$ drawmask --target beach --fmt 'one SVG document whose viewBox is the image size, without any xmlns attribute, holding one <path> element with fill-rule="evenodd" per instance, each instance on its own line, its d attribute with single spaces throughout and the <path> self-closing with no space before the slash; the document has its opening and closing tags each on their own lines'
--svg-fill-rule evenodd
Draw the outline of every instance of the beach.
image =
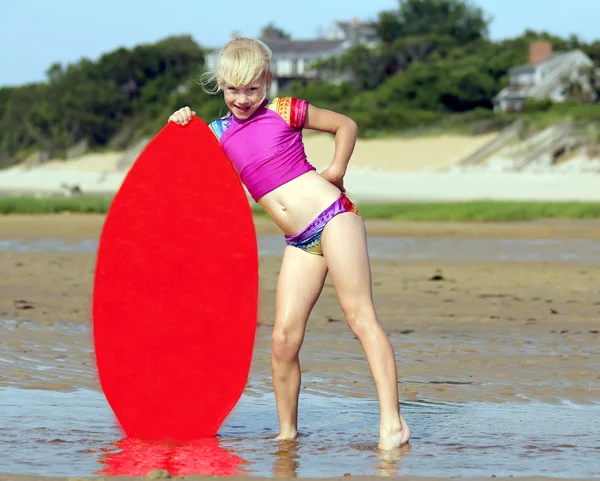
<svg viewBox="0 0 600 481">
<path fill-rule="evenodd" d="M 527 170 L 506 168 L 513 159 L 499 154 L 501 162 L 494 156 L 479 165 L 462 166 L 461 162 L 469 156 L 494 141 L 500 133 L 490 133 L 481 135 L 466 135 L 450 134 L 434 136 L 400 137 L 358 140 L 345 177 L 345 186 L 355 202 L 452 201 L 486 200 L 561 201 L 600 201 L 599 175 L 600 159 L 589 159 L 582 154 L 555 166 L 543 158 L 538 166 L 534 161 Z M 25 162 L 0 171 L 0 195 L 67 196 L 84 194 L 111 196 L 118 190 L 133 162 L 143 147 L 142 143 L 126 151 L 91 152 L 69 160 L 55 159 L 38 165 Z M 305 148 L 309 162 L 320 171 L 328 166 L 333 157 L 335 144 L 330 135 L 309 133 L 305 137 Z"/>
<path fill-rule="evenodd" d="M 400 249 L 390 256 L 374 256 L 372 263 L 374 297 L 379 317 L 394 346 L 400 379 L 399 394 L 414 435 L 410 450 L 395 459 L 378 459 L 372 449 L 377 437 L 376 393 L 360 345 L 347 327 L 329 279 L 312 314 L 301 354 L 303 385 L 301 399 L 306 399 L 307 409 L 330 416 L 335 403 L 345 403 L 342 412 L 364 409 L 364 426 L 356 433 L 356 424 L 321 429 L 363 444 L 346 451 L 344 441 L 316 444 L 312 416 L 301 417 L 300 429 L 308 431 L 307 441 L 299 440 L 296 455 L 281 447 L 273 452 L 260 423 L 238 436 L 234 426 L 228 427 L 220 442 L 246 461 L 238 471 L 209 473 L 258 477 L 332 477 L 345 475 L 446 477 L 435 467 L 417 470 L 423 449 L 435 449 L 440 460 L 454 448 L 438 436 L 443 426 L 459 448 L 488 460 L 462 475 L 469 478 L 547 473 L 549 458 L 542 441 L 509 442 L 513 451 L 523 450 L 522 462 L 526 465 L 528 454 L 540 443 L 538 471 L 525 471 L 515 463 L 495 468 L 493 461 L 502 450 L 490 447 L 496 440 L 478 447 L 467 442 L 474 434 L 461 420 L 448 432 L 453 409 L 462 406 L 495 410 L 519 409 L 534 416 L 541 431 L 543 410 L 585 422 L 592 438 L 586 441 L 563 427 L 564 439 L 557 444 L 553 427 L 545 438 L 554 447 L 552 458 L 570 460 L 595 453 L 599 433 L 597 417 L 585 420 L 579 415 L 589 408 L 594 415 L 600 401 L 600 376 L 596 365 L 600 348 L 600 262 L 593 262 L 600 235 L 598 221 L 556 221 L 516 223 L 467 224 L 366 221 L 371 243 L 406 239 L 427 247 L 427 242 L 452 243 L 453 257 L 421 247 L 421 255 L 407 256 Z M 102 227 L 104 216 L 63 214 L 51 216 L 0 216 L 0 273 L 0 317 L 2 321 L 0 385 L 8 407 L 15 392 L 35 396 L 53 395 L 66 402 L 85 392 L 101 404 L 102 397 L 95 370 L 90 330 L 90 308 L 95 257 L 93 245 Z M 260 257 L 259 325 L 250 376 L 240 409 L 275 429 L 270 368 L 270 337 L 274 319 L 275 286 L 281 258 L 275 250 Z M 107 469 L 111 464 L 97 452 L 101 449 L 116 457 L 118 434 L 114 427 L 86 454 L 74 454 L 73 468 L 50 464 L 23 472 L 24 463 L 13 465 L 0 479 L 24 481 L 65 471 L 61 479 L 92 476 L 88 469 L 77 468 L 76 460 L 97 464 L 98 473 L 129 474 Z M 570 257 L 553 256 L 551 249 L 542 260 L 517 255 L 499 260 L 492 249 L 510 242 L 546 243 L 553 250 L 559 242 L 567 246 Z M 58 444 L 46 446 L 55 450 L 73 449 L 70 430 L 85 429 L 74 419 L 58 427 Z M 254 219 L 260 240 L 279 235 L 265 218 Z M 487 261 L 474 257 L 468 242 L 491 246 Z M 580 478 L 600 475 L 597 455 L 590 463 Z M 44 420 L 23 435 L 43 439 Z M 313 444 L 326 462 L 310 465 Z M 521 426 L 511 436 L 532 436 L 531 427 Z M 571 478 L 569 467 L 554 472 L 552 477 Z M 434 410 L 445 423 L 428 426 Z M 372 469 L 359 464 L 356 452 L 372 462 Z M 241 414 L 235 419 L 236 425 L 251 422 Z M 345 466 L 334 465 L 338 450 Z M 575 411 L 565 411 L 565 406 L 575 406 Z"/>
<path fill-rule="evenodd" d="M 600 352 L 600 221 L 559 219 L 516 222 L 412 222 L 367 218 L 374 298 L 379 318 L 395 349 L 402 409 L 412 431 L 411 444 L 392 455 L 377 452 L 378 410 L 375 389 L 361 347 L 345 322 L 330 279 L 312 313 L 301 354 L 302 376 L 299 441 L 281 444 L 273 441 L 277 428 L 271 380 L 270 341 L 283 240 L 276 226 L 262 215 L 254 218 L 259 250 L 260 285 L 259 322 L 250 376 L 243 396 L 217 438 L 193 446 L 163 447 L 131 443 L 120 432 L 98 384 L 91 333 L 91 307 L 96 248 L 105 217 L 99 214 L 64 213 L 51 215 L 0 215 L 0 474 L 0 481 L 21 481 L 131 476 L 152 477 L 204 475 L 259 479 L 290 477 L 325 479 L 350 476 L 368 480 L 383 476 L 426 479 L 511 477 L 583 479 L 600 477 L 600 378 L 597 359 Z M 598 173 L 588 168 L 566 169 L 564 165 L 521 171 L 499 170 L 494 162 L 462 169 L 460 160 L 491 142 L 496 134 L 359 140 L 344 185 L 355 202 L 490 200 L 599 201 Z M 0 171 L 0 195 L 56 196 L 115 195 L 137 152 L 103 152 L 37 165 L 22 164 Z M 325 168 L 333 152 L 333 139 L 311 134 L 306 139 L 306 152 L 317 169 Z"/>
</svg>

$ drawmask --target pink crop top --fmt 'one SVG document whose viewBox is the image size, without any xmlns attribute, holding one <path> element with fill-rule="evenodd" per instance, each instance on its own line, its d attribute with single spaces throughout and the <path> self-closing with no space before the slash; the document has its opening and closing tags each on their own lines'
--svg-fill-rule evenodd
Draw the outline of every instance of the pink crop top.
<svg viewBox="0 0 600 481">
<path fill-rule="evenodd" d="M 302 139 L 302 131 L 306 118 L 308 103 L 303 100 L 288 97 L 286 98 L 276 98 L 271 101 L 265 100 L 261 106 L 249 119 L 243 120 L 238 119 L 233 115 L 211 122 L 209 126 L 219 140 L 222 148 L 234 167 L 252 197 L 256 201 L 269 192 L 305 173 L 316 169 L 308 162 Z"/>
</svg>

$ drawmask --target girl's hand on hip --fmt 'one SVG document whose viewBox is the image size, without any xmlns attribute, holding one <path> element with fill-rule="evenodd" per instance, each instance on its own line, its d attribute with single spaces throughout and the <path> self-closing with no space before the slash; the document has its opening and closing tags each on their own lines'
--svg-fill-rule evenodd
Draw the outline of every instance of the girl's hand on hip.
<svg viewBox="0 0 600 481">
<path fill-rule="evenodd" d="M 187 106 L 172 114 L 169 118 L 169 120 L 179 125 L 186 125 L 192 118 L 196 113 Z"/>
<path fill-rule="evenodd" d="M 344 178 L 343 174 L 337 173 L 330 167 L 321 172 L 321 176 L 334 185 L 339 188 L 342 193 L 346 192 L 344 185 Z"/>
</svg>

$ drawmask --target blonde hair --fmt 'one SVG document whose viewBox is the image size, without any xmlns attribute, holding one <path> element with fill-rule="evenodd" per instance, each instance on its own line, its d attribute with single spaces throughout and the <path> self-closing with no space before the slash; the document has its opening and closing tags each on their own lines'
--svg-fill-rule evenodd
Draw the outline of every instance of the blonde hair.
<svg viewBox="0 0 600 481">
<path fill-rule="evenodd" d="M 268 46 L 259 40 L 246 37 L 237 37 L 228 42 L 218 53 L 215 71 L 208 71 L 203 74 L 202 83 L 204 89 L 207 93 L 216 94 L 225 89 L 226 86 L 245 87 L 256 81 L 264 82 L 265 87 L 270 80 L 270 61 L 272 53 Z"/>
</svg>

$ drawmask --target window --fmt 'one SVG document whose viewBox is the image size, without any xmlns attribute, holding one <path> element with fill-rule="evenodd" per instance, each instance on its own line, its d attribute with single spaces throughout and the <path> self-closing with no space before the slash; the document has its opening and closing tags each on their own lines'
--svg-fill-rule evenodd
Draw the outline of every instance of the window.
<svg viewBox="0 0 600 481">
<path fill-rule="evenodd" d="M 292 71 L 292 61 L 289 59 L 279 59 L 277 62 L 277 74 L 280 76 L 287 76 L 291 75 Z"/>
</svg>

